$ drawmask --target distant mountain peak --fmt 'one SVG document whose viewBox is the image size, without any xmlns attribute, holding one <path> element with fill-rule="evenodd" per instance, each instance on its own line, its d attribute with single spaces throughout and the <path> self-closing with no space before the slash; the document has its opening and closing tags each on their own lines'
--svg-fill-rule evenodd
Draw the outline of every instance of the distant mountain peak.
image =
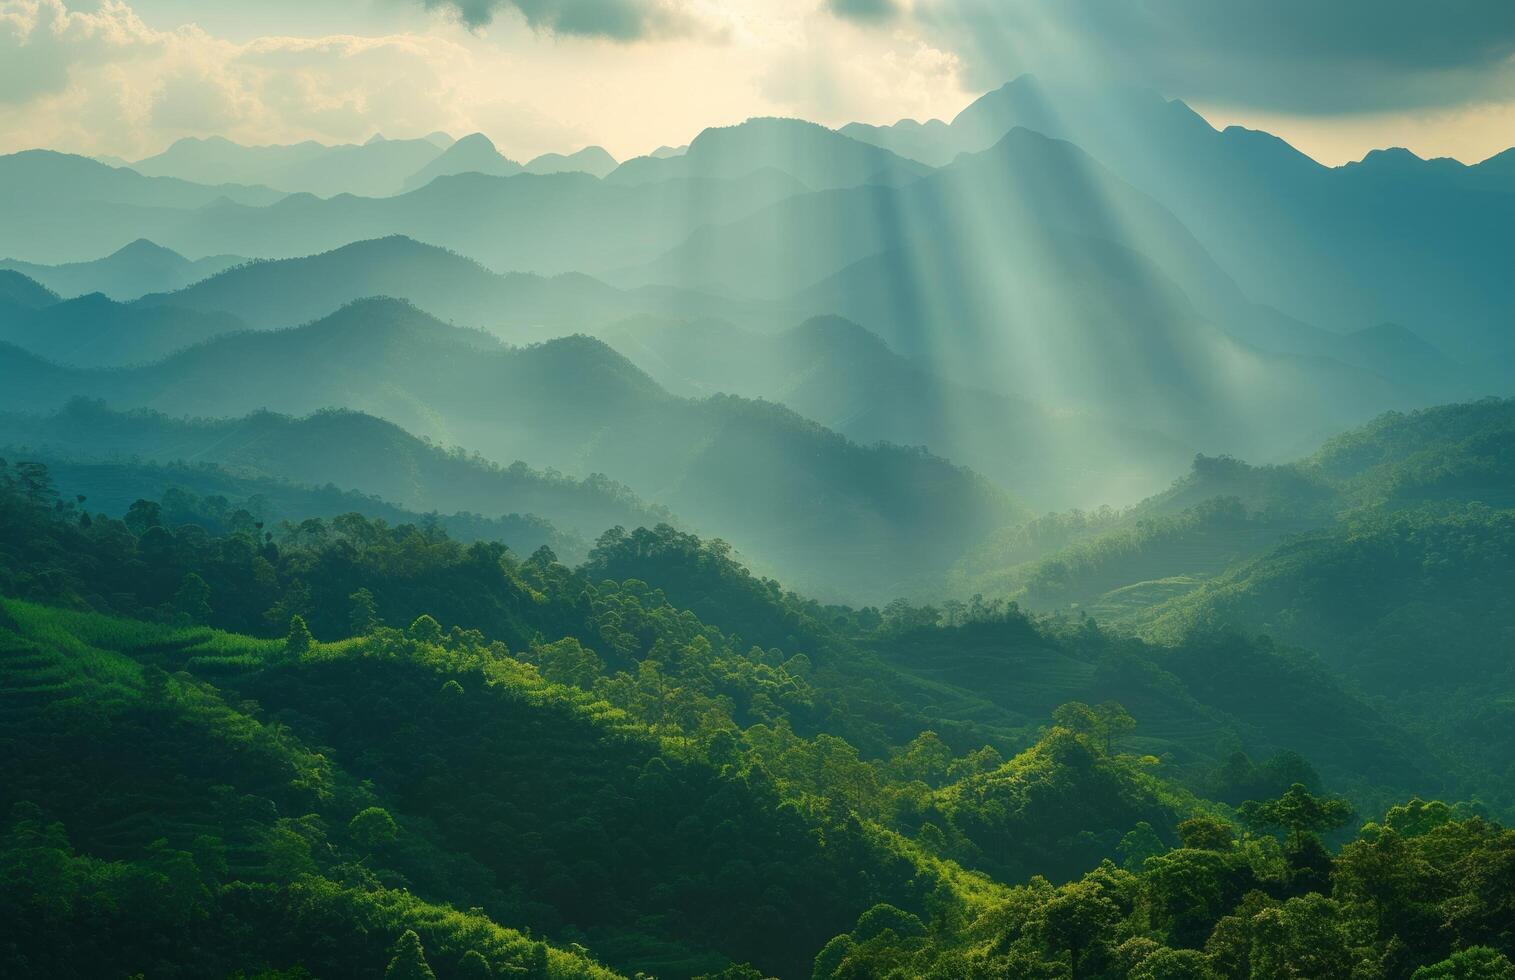
<svg viewBox="0 0 1515 980">
<path fill-rule="evenodd" d="M 481 132 L 476 132 L 466 135 L 456 141 L 449 147 L 447 152 L 466 152 L 472 150 L 486 149 L 490 151 L 497 152 L 496 146 L 491 139 Z"/>
<path fill-rule="evenodd" d="M 152 259 L 169 259 L 187 261 L 180 253 L 144 238 L 138 238 L 110 254 L 109 258 Z"/>
</svg>

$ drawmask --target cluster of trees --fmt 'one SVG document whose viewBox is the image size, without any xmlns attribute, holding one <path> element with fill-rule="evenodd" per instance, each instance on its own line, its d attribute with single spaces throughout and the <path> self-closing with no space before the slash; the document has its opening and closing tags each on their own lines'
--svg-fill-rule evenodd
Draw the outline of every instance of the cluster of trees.
<svg viewBox="0 0 1515 980">
<path fill-rule="evenodd" d="M 1399 977 L 1454 956 L 1499 964 L 1511 938 L 1488 925 L 1511 901 L 1502 871 L 1510 835 L 1476 814 L 1416 803 L 1448 818 L 1390 816 L 1332 856 L 1350 813 L 1299 755 L 1203 757 L 1171 733 L 1217 713 L 1192 699 L 1218 660 L 1247 662 L 1249 691 L 1233 698 L 1237 733 L 1298 701 L 1330 744 L 1329 714 L 1353 703 L 1288 688 L 1317 681 L 1286 659 L 1234 637 L 1160 652 L 1081 620 L 1044 620 L 997 601 L 855 610 L 810 602 L 746 571 L 725 546 L 666 528 L 609 531 L 577 571 L 543 549 L 523 559 L 490 542 L 462 546 L 435 525 L 390 525 L 356 515 L 267 528 L 213 500 L 139 501 L 118 521 L 59 495 L 44 467 L 22 464 L 0 469 L 0 590 L 11 596 L 0 616 L 7 698 L 0 705 L 0 804 L 13 814 L 0 868 L 16 938 L 1 952 L 13 973 L 61 976 L 130 970 L 168 977 L 302 969 L 321 976 L 595 976 L 610 970 L 676 976 L 1308 976 L 1310 965 L 1274 948 L 1310 949 L 1324 920 L 1335 930 L 1329 968 Z M 1387 867 L 1404 856 L 1376 857 L 1391 833 L 1423 850 L 1397 884 L 1345 885 L 1346 867 Z M 1114 697 L 1060 698 L 1068 690 L 1119 694 L 1169 733 L 1155 738 Z M 1417 913 L 1374 918 L 1405 889 L 1421 903 Z"/>
<path fill-rule="evenodd" d="M 1009 976 L 1057 980 L 1190 980 L 1412 978 L 1416 980 L 1504 980 L 1515 975 L 1515 878 L 1515 832 L 1435 801 L 1412 800 L 1365 824 L 1355 838 L 1332 855 L 1319 835 L 1349 823 L 1353 813 L 1341 800 L 1318 798 L 1297 784 L 1278 799 L 1241 808 L 1240 827 L 1203 815 L 1180 822 L 1175 848 L 1135 839 L 1125 867 L 1108 862 L 1061 886 L 1036 877 L 973 921 L 948 930 L 896 908 L 874 908 L 820 951 L 813 978 L 985 978 Z"/>
</svg>

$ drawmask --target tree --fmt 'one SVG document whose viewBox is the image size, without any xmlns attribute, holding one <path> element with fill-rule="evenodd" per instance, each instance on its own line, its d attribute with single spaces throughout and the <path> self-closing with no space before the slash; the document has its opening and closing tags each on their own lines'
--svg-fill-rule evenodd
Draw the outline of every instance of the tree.
<svg viewBox="0 0 1515 980">
<path fill-rule="evenodd" d="M 1449 958 L 1433 965 L 1422 967 L 1413 974 L 1412 980 L 1515 980 L 1515 966 L 1509 958 L 1497 951 L 1487 947 L 1472 947 L 1455 954 Z"/>
<path fill-rule="evenodd" d="M 350 595 L 351 607 L 349 618 L 350 629 L 354 636 L 364 636 L 372 634 L 377 627 L 382 625 L 374 596 L 367 588 L 361 588 Z"/>
<path fill-rule="evenodd" d="M 413 621 L 408 630 L 408 636 L 418 642 L 430 645 L 440 645 L 444 634 L 442 627 L 434 618 L 427 614 L 422 614 Z"/>
<path fill-rule="evenodd" d="M 1140 820 L 1134 828 L 1123 836 L 1118 846 L 1118 852 L 1122 859 L 1122 867 L 1131 871 L 1140 871 L 1146 859 L 1163 853 L 1168 850 L 1149 822 Z"/>
<path fill-rule="evenodd" d="M 295 614 L 290 620 L 285 649 L 287 653 L 297 656 L 307 652 L 313 643 L 313 638 L 302 616 Z"/>
<path fill-rule="evenodd" d="M 1195 816 L 1180 822 L 1177 829 L 1183 847 L 1189 849 L 1228 851 L 1234 846 L 1235 834 L 1231 825 L 1221 820 L 1206 816 Z"/>
<path fill-rule="evenodd" d="M 203 625 L 209 621 L 211 614 L 209 600 L 211 592 L 210 587 L 200 575 L 192 571 L 185 574 L 177 591 L 172 600 L 172 607 L 177 617 L 192 624 Z"/>
<path fill-rule="evenodd" d="M 1077 980 L 1084 975 L 1080 968 L 1089 952 L 1102 942 L 1120 918 L 1120 909 L 1098 884 L 1086 880 L 1064 886 L 1043 908 L 1042 933 L 1049 948 L 1069 953 L 1071 980 Z"/>
<path fill-rule="evenodd" d="M 123 520 L 128 528 L 140 535 L 149 528 L 161 525 L 162 515 L 161 505 L 156 502 L 140 499 L 131 504 Z"/>
<path fill-rule="evenodd" d="M 893 767 L 901 778 L 907 780 L 920 780 L 936 787 L 946 777 L 953 758 L 952 749 L 933 731 L 928 730 L 921 733 L 899 752 L 892 761 Z"/>
<path fill-rule="evenodd" d="M 1240 816 L 1248 825 L 1258 829 L 1280 829 L 1289 832 L 1292 845 L 1302 846 L 1305 834 L 1320 834 L 1345 826 L 1355 815 L 1350 804 L 1343 799 L 1324 799 L 1313 796 L 1302 783 L 1294 783 L 1284 795 L 1275 800 L 1264 802 L 1248 801 L 1240 808 Z"/>
<path fill-rule="evenodd" d="M 415 930 L 405 930 L 393 948 L 393 957 L 390 961 L 384 975 L 385 980 L 436 980 L 435 974 L 426 960 L 420 939 Z"/>
<path fill-rule="evenodd" d="M 1136 728 L 1136 721 L 1118 702 L 1108 701 L 1095 707 L 1079 702 L 1068 702 L 1058 707 L 1053 713 L 1053 720 L 1056 725 L 1068 729 L 1089 740 L 1107 755 L 1111 753 L 1116 738 Z"/>
<path fill-rule="evenodd" d="M 1113 701 L 1106 701 L 1093 709 L 1097 725 L 1097 732 L 1103 743 L 1104 750 L 1107 755 L 1112 753 L 1115 740 L 1136 728 L 1136 721 L 1120 703 Z"/>
<path fill-rule="evenodd" d="M 494 974 L 490 964 L 483 955 L 476 950 L 469 950 L 462 956 L 454 975 L 461 980 L 491 980 Z"/>
<path fill-rule="evenodd" d="M 892 930 L 901 938 L 925 936 L 926 932 L 925 926 L 917 916 L 886 903 L 878 903 L 860 915 L 852 934 L 853 939 L 858 942 L 867 942 L 887 930 Z"/>
<path fill-rule="evenodd" d="M 1130 980 L 1212 980 L 1217 976 L 1210 965 L 1208 957 L 1196 950 L 1159 948 L 1143 959 L 1129 974 Z"/>
<path fill-rule="evenodd" d="M 363 810 L 353 817 L 348 826 L 349 836 L 362 847 L 371 850 L 391 843 L 398 838 L 398 828 L 388 811 L 380 807 L 374 806 Z"/>
</svg>

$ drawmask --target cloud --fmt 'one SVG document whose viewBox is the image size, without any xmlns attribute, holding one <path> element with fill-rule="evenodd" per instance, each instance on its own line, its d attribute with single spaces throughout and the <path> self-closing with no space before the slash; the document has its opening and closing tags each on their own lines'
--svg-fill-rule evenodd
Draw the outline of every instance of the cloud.
<svg viewBox="0 0 1515 980">
<path fill-rule="evenodd" d="M 1104 73 L 1150 84 L 1173 96 L 1297 112 L 1337 113 L 1444 106 L 1515 97 L 1515 3 L 1505 0 L 1226 0 L 917 0 L 912 13 L 917 22 L 964 57 L 973 87 L 990 87 L 1024 71 Z"/>
<path fill-rule="evenodd" d="M 826 8 L 838 18 L 866 23 L 880 23 L 894 20 L 903 12 L 899 0 L 826 0 Z"/>
<path fill-rule="evenodd" d="M 96 11 L 70 11 L 61 0 L 0 0 L 0 103 L 22 103 L 39 96 L 66 89 L 72 68 L 82 62 L 97 66 L 150 52 L 155 42 L 154 35 L 126 5 L 118 0 L 105 0 Z"/>
<path fill-rule="evenodd" d="M 377 130 L 413 135 L 467 126 L 474 59 L 468 47 L 438 35 L 400 35 L 381 37 L 264 37 L 237 44 L 189 25 L 167 32 L 149 28 L 121 0 L 106 0 L 92 13 L 69 11 L 60 0 L 0 0 L 0 137 L 6 149 L 40 146 L 134 157 L 152 153 L 179 136 L 217 134 L 246 143 L 361 140 Z"/>
<path fill-rule="evenodd" d="M 622 42 L 695 33 L 700 28 L 699 20 L 682 4 L 667 0 L 420 0 L 427 8 L 449 11 L 472 30 L 488 26 L 500 12 L 513 11 L 521 15 L 534 31 L 558 35 L 605 38 Z"/>
</svg>

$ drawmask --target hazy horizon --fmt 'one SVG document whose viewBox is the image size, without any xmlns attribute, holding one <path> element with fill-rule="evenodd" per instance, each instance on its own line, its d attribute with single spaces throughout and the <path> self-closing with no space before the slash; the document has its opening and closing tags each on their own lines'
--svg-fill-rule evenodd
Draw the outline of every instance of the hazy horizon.
<svg viewBox="0 0 1515 980">
<path fill-rule="evenodd" d="M 619 159 L 685 143 L 702 129 L 763 115 L 799 116 L 833 126 L 951 117 L 978 96 L 1023 73 L 1071 72 L 1153 89 L 1166 98 L 1183 99 L 1212 121 L 1271 131 L 1329 166 L 1361 158 L 1368 150 L 1404 146 L 1424 157 L 1449 156 L 1473 164 L 1515 143 L 1515 76 L 1508 8 L 1431 15 L 1410 4 L 1342 8 L 1331 21 L 1315 19 L 1308 4 L 1280 7 L 1262 27 L 1250 3 L 1205 23 L 1179 28 L 1188 0 L 1168 0 L 1141 16 L 1113 13 L 1088 0 L 1057 13 L 1034 0 L 1016 0 L 999 8 L 972 0 L 856 0 L 700 3 L 669 0 L 520 4 L 500 0 L 345 0 L 332 4 L 205 5 L 166 0 L 8 0 L 0 10 L 0 117 L 0 152 L 39 147 L 135 160 L 158 152 L 182 136 L 223 135 L 242 143 L 362 142 L 375 133 L 398 137 L 484 132 L 512 158 L 602 145 Z M 1277 40 L 1296 33 L 1312 38 L 1307 66 Z M 1346 25 L 1354 15 L 1374 19 L 1375 28 L 1355 35 Z"/>
</svg>

